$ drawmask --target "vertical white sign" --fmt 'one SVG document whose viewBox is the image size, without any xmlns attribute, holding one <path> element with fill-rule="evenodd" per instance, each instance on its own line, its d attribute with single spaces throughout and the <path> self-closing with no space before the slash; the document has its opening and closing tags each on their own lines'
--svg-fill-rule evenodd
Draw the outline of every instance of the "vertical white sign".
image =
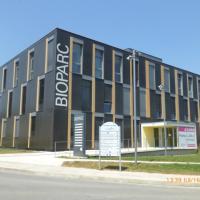
<svg viewBox="0 0 200 200">
<path fill-rule="evenodd" d="M 99 145 L 100 151 L 100 156 L 120 156 L 121 154 L 120 142 L 121 140 L 120 131 L 120 127 L 116 124 L 112 122 L 105 122 L 100 128 L 99 138 L 100 146 Z"/>
</svg>

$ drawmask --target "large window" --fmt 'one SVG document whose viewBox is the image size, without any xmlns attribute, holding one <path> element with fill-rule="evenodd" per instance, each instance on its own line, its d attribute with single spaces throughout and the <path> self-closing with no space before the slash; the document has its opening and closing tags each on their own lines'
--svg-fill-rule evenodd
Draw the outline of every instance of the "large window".
<svg viewBox="0 0 200 200">
<path fill-rule="evenodd" d="M 20 114 L 23 114 L 21 115 L 25 114 L 26 110 L 26 85 L 23 85 L 21 88 L 21 109 Z"/>
<path fill-rule="evenodd" d="M 115 55 L 115 80 L 116 82 L 120 82 L 120 84 L 123 80 L 122 81 L 123 67 L 122 56 L 118 55 Z"/>
<path fill-rule="evenodd" d="M 91 109 L 91 82 L 86 80 L 83 80 L 82 85 L 82 110 L 86 111 L 90 111 Z"/>
<path fill-rule="evenodd" d="M 39 80 L 39 92 L 38 103 L 38 107 L 39 111 L 42 111 L 43 110 L 44 102 L 44 94 L 45 80 L 44 78 L 43 78 Z"/>
<path fill-rule="evenodd" d="M 6 89 L 7 75 L 7 68 L 4 68 L 3 71 L 3 78 L 2 82 L 3 86 L 2 89 L 5 90 Z"/>
<path fill-rule="evenodd" d="M 11 90 L 8 94 L 8 117 L 11 117 L 12 111 L 12 105 L 13 93 Z"/>
<path fill-rule="evenodd" d="M 20 124 L 19 117 L 16 117 L 15 120 L 15 137 L 18 138 L 19 136 L 19 128 Z"/>
<path fill-rule="evenodd" d="M 82 69 L 83 55 L 83 44 L 77 42 L 73 42 L 73 54 L 72 69 L 73 73 L 77 73 L 80 74 L 82 73 Z"/>
<path fill-rule="evenodd" d="M 190 98 L 193 98 L 193 78 L 189 76 L 188 77 L 188 94 Z"/>
<path fill-rule="evenodd" d="M 150 63 L 149 66 L 149 83 L 150 81 L 149 85 L 150 89 L 153 89 L 154 91 L 155 87 L 155 65 L 152 63 Z"/>
<path fill-rule="evenodd" d="M 146 117 L 146 93 L 145 89 L 141 89 L 140 92 L 140 116 L 145 117 Z"/>
<path fill-rule="evenodd" d="M 47 48 L 47 72 L 51 71 L 53 68 L 53 61 L 54 51 L 53 53 L 54 47 L 54 38 L 53 36 L 48 39 Z"/>
<path fill-rule="evenodd" d="M 105 85 L 104 90 L 104 112 L 107 113 L 111 113 L 112 103 L 112 86 L 110 85 Z"/>
<path fill-rule="evenodd" d="M 126 115 L 130 115 L 130 89 L 128 88 L 123 88 L 123 106 L 124 114 Z"/>
<path fill-rule="evenodd" d="M 165 90 L 166 92 L 170 92 L 170 73 L 169 69 L 166 69 L 165 67 L 164 72 L 164 82 Z"/>
<path fill-rule="evenodd" d="M 15 61 L 14 64 L 14 87 L 16 87 L 18 83 L 19 75 L 19 61 Z"/>
<path fill-rule="evenodd" d="M 178 93 L 179 95 L 183 95 L 183 75 L 180 73 L 178 73 Z"/>
<path fill-rule="evenodd" d="M 96 48 L 95 53 L 95 74 L 96 78 L 103 79 L 103 75 L 104 61 L 104 53 L 103 49 Z"/>
<path fill-rule="evenodd" d="M 32 52 L 29 52 L 29 68 L 28 66 L 29 71 L 29 75 L 28 79 L 31 80 L 33 79 L 34 73 L 34 51 L 30 51 Z"/>
</svg>

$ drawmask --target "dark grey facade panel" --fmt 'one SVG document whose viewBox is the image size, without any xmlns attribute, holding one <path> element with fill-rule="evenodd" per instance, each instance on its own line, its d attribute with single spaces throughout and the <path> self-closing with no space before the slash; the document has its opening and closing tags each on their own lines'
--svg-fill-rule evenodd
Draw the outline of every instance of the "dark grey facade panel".
<svg viewBox="0 0 200 200">
<path fill-rule="evenodd" d="M 119 83 L 116 83 L 115 88 L 116 86 L 115 91 L 115 110 L 116 112 L 114 113 L 121 115 L 123 115 L 123 85 Z"/>
<path fill-rule="evenodd" d="M 104 113 L 104 81 L 99 79 L 96 79 L 96 87 L 95 85 L 96 89 L 95 87 L 96 92 L 95 103 L 95 108 L 96 112 L 103 113 Z"/>
<path fill-rule="evenodd" d="M 146 79 L 145 75 L 146 71 L 145 64 L 145 60 L 142 56 L 139 60 L 139 75 L 140 85 L 139 83 L 140 87 L 146 88 Z"/>
<path fill-rule="evenodd" d="M 130 84 L 130 61 L 127 60 L 127 57 L 131 54 L 127 53 L 124 53 L 123 58 L 123 83 L 128 84 Z"/>
<path fill-rule="evenodd" d="M 187 75 L 184 71 L 183 73 L 183 94 L 184 96 L 188 96 L 188 92 L 186 91 L 188 91 L 187 84 Z"/>
<path fill-rule="evenodd" d="M 92 58 L 93 42 L 91 40 L 85 39 L 84 38 L 84 42 L 83 57 L 83 74 L 85 75 L 92 76 Z"/>
<path fill-rule="evenodd" d="M 72 81 L 72 110 L 82 110 L 82 103 L 81 99 L 82 93 L 82 77 L 81 75 L 73 74 Z"/>
<path fill-rule="evenodd" d="M 158 63 L 156 63 L 155 66 L 155 72 L 156 84 L 157 88 L 161 83 L 161 65 Z"/>
<path fill-rule="evenodd" d="M 104 79 L 107 80 L 112 80 L 112 48 L 110 47 L 106 47 L 104 50 Z"/>
<path fill-rule="evenodd" d="M 172 91 L 169 91 L 173 94 L 175 94 L 175 76 L 174 69 L 170 67 L 170 90 Z"/>
</svg>

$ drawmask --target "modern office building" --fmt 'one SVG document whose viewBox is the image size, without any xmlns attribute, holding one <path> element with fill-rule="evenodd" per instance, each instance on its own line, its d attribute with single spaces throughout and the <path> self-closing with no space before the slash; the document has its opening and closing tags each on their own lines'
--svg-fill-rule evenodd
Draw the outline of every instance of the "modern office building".
<svg viewBox="0 0 200 200">
<path fill-rule="evenodd" d="M 82 36 L 59 29 L 55 29 L 51 32 L 0 67 L 0 146 L 46 150 L 54 150 L 54 142 L 59 141 L 63 142 L 62 149 L 72 149 L 74 134 L 73 118 L 74 114 L 85 113 L 86 145 L 86 149 L 98 149 L 99 126 L 108 121 L 115 121 L 121 128 L 122 147 L 134 146 L 134 127 L 133 90 L 133 62 L 126 58 L 133 53 L 131 49 L 120 49 Z M 159 58 L 136 51 L 136 69 L 137 97 L 137 125 L 138 145 L 142 148 L 164 148 L 164 123 L 162 119 L 166 118 L 167 136 L 167 147 L 182 148 L 196 148 L 196 138 L 200 144 L 200 131 L 199 127 L 200 119 L 200 76 L 191 72 L 166 64 Z M 159 89 L 159 85 L 164 85 L 164 92 Z"/>
</svg>

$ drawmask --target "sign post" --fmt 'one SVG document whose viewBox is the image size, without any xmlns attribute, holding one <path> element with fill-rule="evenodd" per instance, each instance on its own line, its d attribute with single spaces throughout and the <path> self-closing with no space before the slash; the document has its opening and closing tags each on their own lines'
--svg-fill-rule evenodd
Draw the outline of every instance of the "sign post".
<svg viewBox="0 0 200 200">
<path fill-rule="evenodd" d="M 105 122 L 99 129 L 99 169 L 101 169 L 101 156 L 112 156 L 119 157 L 119 169 L 121 172 L 121 139 L 120 126 L 112 122 Z"/>
</svg>

